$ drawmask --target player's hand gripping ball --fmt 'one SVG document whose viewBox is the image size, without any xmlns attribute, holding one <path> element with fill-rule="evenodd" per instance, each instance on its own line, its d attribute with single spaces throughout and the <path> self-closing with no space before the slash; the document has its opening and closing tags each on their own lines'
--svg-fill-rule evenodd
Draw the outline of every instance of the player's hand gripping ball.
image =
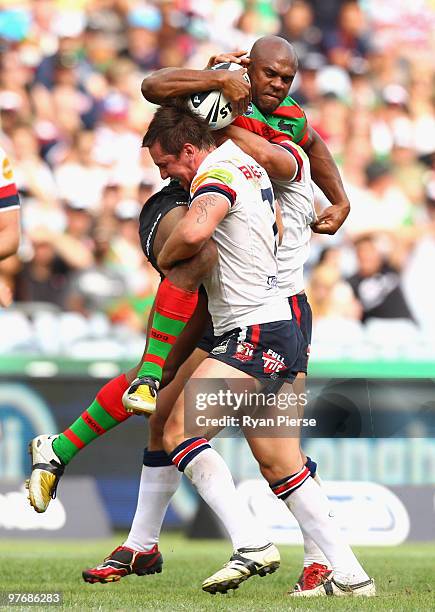
<svg viewBox="0 0 435 612">
<path fill-rule="evenodd" d="M 229 125 L 239 114 L 234 112 L 232 102 L 224 95 L 223 91 L 217 90 L 203 92 L 191 95 L 188 99 L 188 105 L 190 109 L 197 113 L 208 122 L 212 130 L 217 130 L 222 129 Z M 244 70 L 238 63 L 228 62 L 215 65 L 210 69 L 217 70 L 239 71 Z M 242 77 L 246 83 L 250 85 L 250 81 L 246 72 L 243 72 Z"/>
</svg>

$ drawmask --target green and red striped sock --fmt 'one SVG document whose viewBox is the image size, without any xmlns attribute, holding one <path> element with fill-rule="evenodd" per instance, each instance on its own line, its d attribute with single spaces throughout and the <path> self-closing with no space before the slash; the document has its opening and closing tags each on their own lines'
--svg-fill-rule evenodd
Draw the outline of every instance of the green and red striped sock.
<svg viewBox="0 0 435 612">
<path fill-rule="evenodd" d="M 138 373 L 138 377 L 149 376 L 161 382 L 164 364 L 175 342 L 196 309 L 198 298 L 198 290 L 193 292 L 182 289 L 173 284 L 166 278 L 160 285 L 155 298 L 155 311 L 153 317 L 152 326 L 148 341 L 147 351 L 142 365 Z"/>
<path fill-rule="evenodd" d="M 59 458 L 65 465 L 85 446 L 132 415 L 126 412 L 122 402 L 122 396 L 129 386 L 125 373 L 113 379 L 101 388 L 93 402 L 70 427 L 60 434 L 53 443 L 53 450 Z"/>
</svg>

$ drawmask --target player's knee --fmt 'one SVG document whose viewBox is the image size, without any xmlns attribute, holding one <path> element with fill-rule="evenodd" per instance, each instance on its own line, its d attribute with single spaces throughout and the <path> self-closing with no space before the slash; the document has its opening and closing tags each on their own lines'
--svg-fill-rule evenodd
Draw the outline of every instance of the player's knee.
<svg viewBox="0 0 435 612">
<path fill-rule="evenodd" d="M 184 440 L 183 429 L 175 426 L 171 423 L 166 425 L 163 432 L 163 436 L 162 440 L 163 444 L 163 448 L 168 455 Z"/>
<path fill-rule="evenodd" d="M 155 443 L 158 441 L 162 442 L 164 430 L 166 422 L 166 417 L 161 415 L 157 412 L 150 416 L 148 423 L 149 425 L 149 433 L 150 437 Z"/>
<path fill-rule="evenodd" d="M 278 473 L 279 475 L 280 471 L 273 467 L 275 466 L 269 464 L 259 463 L 259 468 L 262 475 L 269 483 L 275 482 L 280 479 L 277 475 Z"/>
<path fill-rule="evenodd" d="M 171 269 L 167 276 L 168 280 L 172 283 L 178 287 L 188 291 L 195 291 L 199 286 L 201 281 L 197 279 L 190 267 L 190 262 L 193 260 L 188 260 L 188 265 L 183 262 L 177 265 Z"/>
<path fill-rule="evenodd" d="M 168 279 L 177 286 L 192 291 L 198 288 L 205 278 L 207 278 L 217 261 L 217 249 L 213 240 L 209 240 L 202 248 L 200 252 L 186 262 L 182 262 L 171 269 L 168 275 Z"/>
<path fill-rule="evenodd" d="M 300 460 L 296 460 L 293 462 L 265 461 L 259 462 L 259 468 L 262 475 L 270 484 L 274 483 L 295 473 L 301 469 Z"/>
</svg>

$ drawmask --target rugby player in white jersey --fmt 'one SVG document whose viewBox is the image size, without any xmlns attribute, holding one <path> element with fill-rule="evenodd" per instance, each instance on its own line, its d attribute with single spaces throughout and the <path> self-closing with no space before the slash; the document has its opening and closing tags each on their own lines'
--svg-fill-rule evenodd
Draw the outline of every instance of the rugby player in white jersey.
<svg viewBox="0 0 435 612">
<path fill-rule="evenodd" d="M 159 428 L 163 423 L 157 413 L 149 420 L 152 425 L 152 448 L 145 452 L 138 507 L 130 533 L 126 542 L 109 556 L 103 564 L 83 573 L 84 579 L 93 582 L 108 582 L 132 573 L 140 575 L 160 571 L 161 561 L 157 547 L 158 537 L 163 517 L 171 496 L 175 492 L 181 475 L 177 476 L 176 469 L 166 462 L 167 456 L 157 449 L 162 447 L 159 443 Z M 235 566 L 227 567 L 224 573 L 213 578 L 204 585 L 208 589 L 218 588 L 223 590 L 248 576 L 247 570 L 242 571 L 240 563 L 236 562 Z M 288 155 L 284 153 L 274 170 L 278 178 L 307 176 L 307 172 L 299 172 L 298 163 L 289 168 Z M 262 160 L 270 165 L 278 153 L 278 148 L 261 141 Z M 142 242 L 156 246 L 154 232 L 159 233 L 162 228 L 156 223 L 149 221 L 150 234 L 144 233 Z M 300 213 L 306 217 L 305 226 L 311 217 L 311 199 L 307 197 L 304 206 L 299 207 Z M 203 350 L 197 349 L 192 356 L 197 364 L 207 355 Z M 181 195 L 179 190 L 173 192 L 174 206 L 179 208 Z M 159 401 L 164 399 L 166 388 L 160 395 Z M 353 591 L 349 589 L 346 594 L 358 594 L 357 590 Z M 167 212 L 169 204 L 165 202 L 164 207 Z M 188 375 L 185 368 L 183 372 L 184 376 Z M 161 244 L 160 237 L 157 241 Z"/>
<path fill-rule="evenodd" d="M 265 171 L 230 141 L 218 148 L 192 146 L 184 134 L 192 134 L 192 122 L 201 125 L 201 119 L 171 107 L 158 110 L 144 139 L 156 164 L 161 168 L 162 176 L 172 176 L 186 186 L 191 183 L 191 205 L 185 217 L 176 227 L 161 251 L 158 262 L 162 271 L 168 271 L 179 262 L 194 256 L 212 235 L 217 246 L 219 261 L 215 272 L 205 284 L 217 339 L 215 349 L 193 374 L 192 379 L 214 378 L 263 380 L 276 376 L 266 371 L 262 356 L 273 351 L 282 364 L 277 376 L 284 384 L 293 382 L 300 341 L 300 332 L 291 316 L 288 301 L 279 291 L 275 283 L 277 266 L 274 257 L 276 228 L 273 212 L 273 193 Z M 226 566 L 204 582 L 203 589 L 212 592 L 236 587 L 253 574 L 273 571 L 279 563 L 275 547 L 266 542 L 245 513 L 226 465 L 205 439 L 197 435 L 186 440 L 184 434 L 184 400 L 181 394 L 164 428 L 163 445 L 175 465 L 189 477 L 202 497 L 219 516 L 231 536 L 235 553 Z M 331 563 L 333 574 L 316 593 L 374 595 L 374 585 L 342 539 L 329 514 L 329 505 L 321 489 L 310 477 L 310 470 L 305 466 L 296 438 L 249 438 L 250 447 L 274 493 L 288 505 L 304 531 L 313 539 Z M 174 131 L 178 127 L 185 142 L 177 154 L 174 149 Z M 293 168 L 286 176 L 297 176 L 303 170 L 292 151 Z M 240 359 L 240 351 L 245 355 L 248 349 L 249 359 Z M 225 350 L 215 350 L 222 345 Z"/>
<path fill-rule="evenodd" d="M 311 335 L 311 312 L 303 290 L 303 265 L 308 255 L 311 232 L 310 225 L 315 219 L 313 192 L 310 179 L 309 162 L 300 148 L 286 140 L 278 146 L 265 142 L 262 138 L 243 129 L 230 127 L 219 138 L 230 136 L 247 152 L 258 159 L 267 169 L 269 176 L 275 179 L 275 193 L 279 195 L 284 226 L 282 241 L 278 249 L 278 285 L 283 295 L 288 299 L 295 318 L 302 332 L 302 347 L 296 368 L 299 376 L 307 371 L 308 351 Z M 168 464 L 166 455 L 156 450 L 162 448 L 162 434 L 164 423 L 171 408 L 168 394 L 178 381 L 178 376 L 174 383 L 159 393 L 158 412 L 150 418 L 151 435 L 150 446 L 145 452 L 137 509 L 128 539 L 109 556 L 102 564 L 83 573 L 85 580 L 105 582 L 123 577 L 131 573 L 144 571 L 145 559 L 149 557 L 149 567 L 154 571 L 153 561 L 162 522 L 169 501 L 176 489 L 180 478 Z M 313 540 L 304 532 L 304 570 L 295 587 L 296 591 L 309 591 L 320 584 L 323 578 L 330 574 L 328 561 Z M 142 214 L 141 231 L 142 243 L 153 247 L 145 249 L 153 265 L 157 265 L 156 259 L 163 242 L 159 234 L 165 231 L 154 222 L 158 211 L 167 211 L 170 204 L 165 198 L 160 207 L 153 213 L 151 205 L 146 205 Z M 189 377 L 195 366 L 204 360 L 216 342 L 211 325 L 200 341 L 191 357 L 182 368 L 181 373 L 184 378 Z M 304 462 L 313 477 L 317 479 L 315 463 L 304 456 Z M 168 186 L 168 194 L 173 190 L 173 207 L 183 194 Z M 161 490 L 157 491 L 157 481 L 161 482 Z M 156 232 L 159 239 L 157 244 L 153 238 Z M 158 197 L 157 193 L 153 198 L 153 207 Z M 146 227 L 154 229 L 146 232 Z"/>
</svg>

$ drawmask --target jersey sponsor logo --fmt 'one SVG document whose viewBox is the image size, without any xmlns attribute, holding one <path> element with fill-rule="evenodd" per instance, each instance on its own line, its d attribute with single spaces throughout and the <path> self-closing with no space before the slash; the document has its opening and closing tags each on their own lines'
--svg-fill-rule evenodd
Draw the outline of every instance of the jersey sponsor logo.
<svg viewBox="0 0 435 612">
<path fill-rule="evenodd" d="M 267 290 L 274 289 L 277 287 L 277 277 L 275 276 L 268 276 L 267 281 Z"/>
<path fill-rule="evenodd" d="M 245 113 L 244 112 L 244 116 L 249 116 L 253 114 L 254 112 L 254 108 L 252 103 L 250 102 Z"/>
<path fill-rule="evenodd" d="M 249 165 L 245 165 L 243 166 L 239 166 L 238 168 L 243 174 L 247 179 L 261 179 L 264 174 L 260 166 Z"/>
<path fill-rule="evenodd" d="M 286 368 L 283 357 L 271 349 L 266 350 L 268 351 L 263 351 L 262 360 L 263 358 L 263 368 L 265 374 L 270 374 L 277 373 L 282 370 Z"/>
<path fill-rule="evenodd" d="M 238 342 L 236 351 L 232 357 L 242 362 L 246 362 L 253 359 L 253 352 L 256 346 L 250 342 L 242 341 L 243 342 Z"/>
<path fill-rule="evenodd" d="M 6 156 L 3 160 L 2 166 L 2 170 L 3 178 L 8 181 L 12 181 L 13 177 L 13 173 L 11 165 L 8 158 Z"/>
<path fill-rule="evenodd" d="M 284 132 L 289 132 L 293 137 L 294 133 L 294 126 L 289 122 L 282 119 L 277 123 L 279 130 L 280 130 Z"/>
<path fill-rule="evenodd" d="M 225 354 L 228 348 L 229 340 L 230 339 L 227 339 L 212 349 L 211 354 L 214 355 Z"/>
</svg>

